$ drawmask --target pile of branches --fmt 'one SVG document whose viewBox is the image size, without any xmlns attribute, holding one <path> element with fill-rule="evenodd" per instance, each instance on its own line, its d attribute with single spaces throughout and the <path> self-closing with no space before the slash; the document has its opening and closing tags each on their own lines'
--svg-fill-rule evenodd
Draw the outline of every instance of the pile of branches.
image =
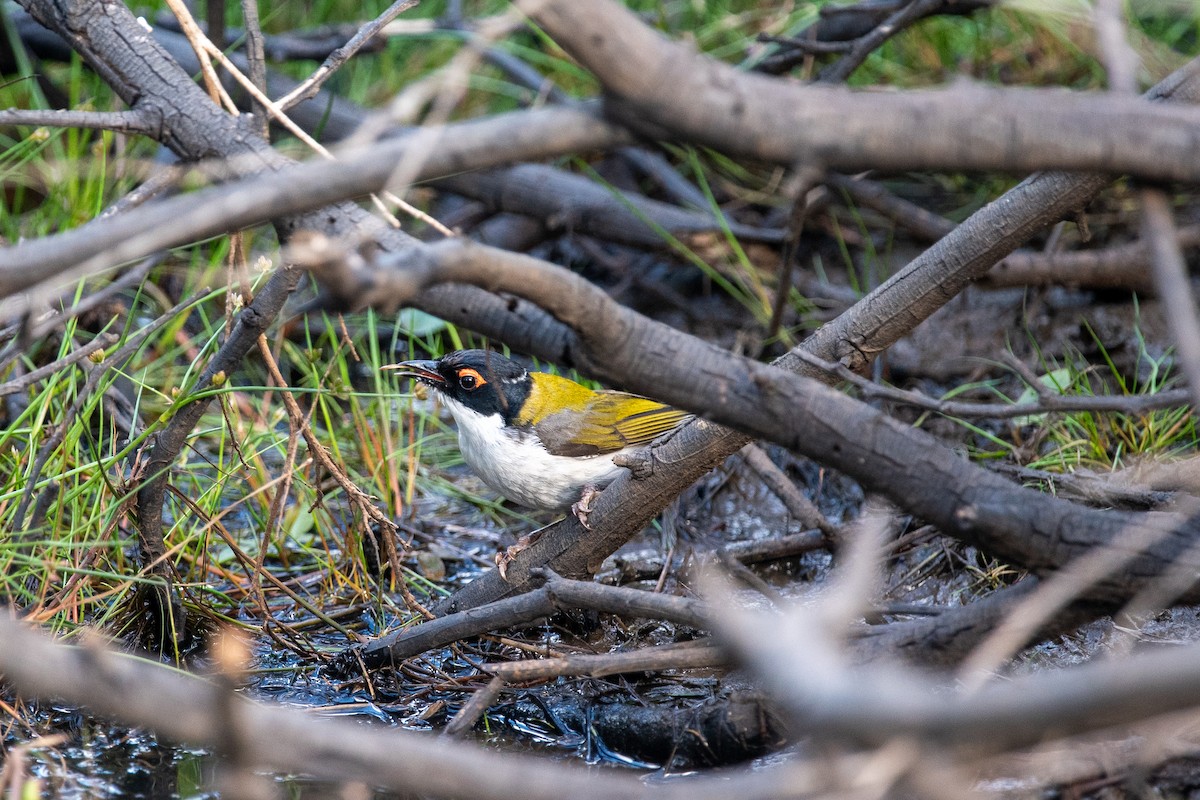
<svg viewBox="0 0 1200 800">
<path fill-rule="evenodd" d="M 630 777 L 480 751 L 458 742 L 343 726 L 241 701 L 221 682 L 192 680 L 89 647 L 58 647 L 14 622 L 0 622 L 0 673 L 22 694 L 62 698 L 181 740 L 205 743 L 229 756 L 232 791 L 250 793 L 253 769 L 294 771 L 439 796 L 789 796 L 827 790 L 948 792 L 969 786 L 981 765 L 1006 775 L 1025 768 L 997 756 L 1047 740 L 1130 723 L 1162 747 L 1120 754 L 1126 763 L 1178 753 L 1191 718 L 1159 718 L 1195 704 L 1200 673 L 1192 647 L 989 685 L 981 678 L 1024 644 L 1119 610 L 1132 614 L 1200 599 L 1200 522 L 1194 502 L 1167 492 L 1150 508 L 1099 507 L 1041 493 L 973 464 L 932 436 L 830 386 L 863 375 L 880 354 L 1002 262 L 1009 274 L 1047 266 L 1013 252 L 1049 227 L 1076 214 L 1119 175 L 1136 179 L 1143 235 L 1122 254 L 1062 260 L 1054 281 L 1154 288 L 1164 305 L 1188 390 L 1138 402 L 1188 404 L 1200 389 L 1200 328 L 1181 249 L 1192 234 L 1177 226 L 1164 184 L 1198 181 L 1200 61 L 1192 62 L 1139 97 L 1118 14 L 1101 2 L 1095 21 L 1114 91 L 1097 93 L 975 87 L 865 94 L 836 85 L 893 33 L 934 13 L 969 11 L 987 3 L 925 0 L 883 5 L 788 43 L 756 73 L 737 70 L 665 38 L 614 1 L 537 0 L 520 8 L 600 82 L 601 97 L 474 120 L 397 129 L 388 114 L 361 115 L 320 95 L 321 80 L 388 21 L 376 19 L 305 84 L 284 91 L 262 69 L 262 42 L 247 19 L 250 126 L 213 101 L 224 93 L 207 60 L 221 52 L 191 24 L 183 36 L 151 38 L 123 4 L 24 0 L 12 17 L 30 47 L 77 52 L 129 106 L 123 113 L 0 112 L 0 123 L 98 126 L 150 137 L 223 180 L 219 186 L 137 205 L 71 230 L 0 249 L 0 295 L 12 297 L 62 275 L 86 275 L 208 237 L 270 222 L 286 244 L 286 259 L 247 307 L 192 391 L 197 396 L 144 446 L 136 515 L 143 562 L 160 580 L 162 603 L 186 630 L 163 535 L 163 503 L 173 463 L 206 407 L 205 390 L 231 375 L 309 272 L 320 282 L 320 304 L 348 309 L 414 307 L 590 377 L 685 408 L 697 418 L 629 463 L 629 472 L 601 493 L 585 527 L 573 516 L 556 523 L 500 573 L 489 572 L 431 610 L 442 619 L 348 650 L 338 662 L 347 674 L 379 669 L 458 638 L 534 619 L 567 605 L 671 620 L 706 632 L 701 645 L 618 664 L 555 665 L 543 675 L 738 664 L 761 690 L 772 728 L 832 745 L 827 762 L 798 753 L 770 768 L 646 785 Z M 791 213 L 774 231 L 748 222 L 732 232 L 781 245 L 780 296 L 790 290 L 792 256 L 818 186 L 870 195 L 870 184 L 845 177 L 855 170 L 985 170 L 1032 175 L 955 226 L 883 196 L 877 206 L 937 241 L 873 291 L 770 364 L 747 358 L 644 316 L 576 273 L 518 251 L 511 224 L 491 244 L 457 236 L 426 243 L 388 226 L 351 200 L 371 194 L 403 193 L 419 180 L 477 200 L 498 216 L 514 213 L 639 245 L 663 229 L 680 234 L 721 228 L 709 212 L 633 195 L 617 203 L 568 174 L 531 163 L 569 154 L 626 151 L 653 170 L 662 164 L 650 141 L 689 142 L 787 170 Z M 704 576 L 701 601 L 615 589 L 585 596 L 583 579 L 694 481 L 754 440 L 770 441 L 845 474 L 888 503 L 1029 575 L 1019 583 L 926 620 L 889 624 L 852 639 L 880 561 L 887 515 L 870 515 L 841 537 L 842 571 L 818 605 L 760 613 L 741 609 L 717 570 Z M 306 126 L 346 140 L 336 159 L 295 163 L 271 147 L 264 127 L 269 120 L 304 138 Z M 838 56 L 814 83 L 775 76 L 811 58 L 834 35 Z M 958 670 L 959 688 L 933 695 L 938 680 L 894 664 L 892 656 Z M 1067 409 L 1077 402 L 1047 395 L 1027 404 L 985 412 L 1013 416 Z M 496 670 L 496 681 L 462 717 L 468 725 L 507 681 L 532 677 Z M 378 526 L 393 524 L 349 485 L 346 494 Z M 1115 262 L 1149 267 L 1150 281 L 1138 269 L 1112 277 Z M 207 90 L 188 78 L 201 53 Z M 934 411 L 971 411 L 918 398 Z M 697 198 L 665 177 L 685 203 Z M 227 73 L 243 71 L 221 54 Z"/>
</svg>

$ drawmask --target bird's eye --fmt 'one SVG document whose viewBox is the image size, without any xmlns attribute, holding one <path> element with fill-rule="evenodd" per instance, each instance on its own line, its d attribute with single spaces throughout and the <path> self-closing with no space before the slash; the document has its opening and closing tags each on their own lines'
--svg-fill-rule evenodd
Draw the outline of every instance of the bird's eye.
<svg viewBox="0 0 1200 800">
<path fill-rule="evenodd" d="M 471 390 L 475 388 L 477 383 L 475 376 L 470 374 L 467 374 L 460 376 L 459 381 L 460 387 L 466 390 Z"/>
</svg>

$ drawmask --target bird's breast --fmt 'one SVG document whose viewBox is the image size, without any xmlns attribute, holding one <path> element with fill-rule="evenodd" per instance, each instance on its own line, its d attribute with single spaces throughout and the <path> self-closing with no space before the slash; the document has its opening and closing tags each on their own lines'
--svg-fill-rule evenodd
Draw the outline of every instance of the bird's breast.
<svg viewBox="0 0 1200 800">
<path fill-rule="evenodd" d="M 561 510 L 578 500 L 584 486 L 603 487 L 616 478 L 622 468 L 612 464 L 612 454 L 587 457 L 570 457 L 554 455 L 547 451 L 531 428 L 506 427 L 498 414 L 484 416 L 447 397 L 447 406 L 455 417 L 459 432 L 459 445 L 465 461 L 486 484 L 507 498 L 521 505 L 533 508 Z"/>
</svg>

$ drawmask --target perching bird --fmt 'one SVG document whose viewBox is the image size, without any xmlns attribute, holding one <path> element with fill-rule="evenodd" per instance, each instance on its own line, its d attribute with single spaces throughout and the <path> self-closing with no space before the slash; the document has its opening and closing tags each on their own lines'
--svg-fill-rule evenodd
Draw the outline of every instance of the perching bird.
<svg viewBox="0 0 1200 800">
<path fill-rule="evenodd" d="M 458 424 L 460 449 L 467 464 L 489 486 L 510 500 L 530 508 L 561 510 L 574 506 L 585 525 L 590 494 L 614 481 L 622 468 L 612 463 L 615 455 L 644 445 L 680 424 L 689 414 L 652 400 L 619 391 L 594 391 L 568 379 L 542 372 L 529 372 L 519 364 L 497 353 L 477 349 L 450 352 L 436 361 L 414 360 L 386 366 L 438 390 Z"/>
</svg>

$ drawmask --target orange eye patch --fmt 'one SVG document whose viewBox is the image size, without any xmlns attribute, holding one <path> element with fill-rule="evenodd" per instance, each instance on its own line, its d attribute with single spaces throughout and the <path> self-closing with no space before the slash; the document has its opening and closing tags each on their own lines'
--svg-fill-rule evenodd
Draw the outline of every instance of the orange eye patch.
<svg viewBox="0 0 1200 800">
<path fill-rule="evenodd" d="M 465 389 L 473 389 L 487 384 L 487 381 L 475 368 L 465 367 L 457 371 L 459 385 Z"/>
</svg>

